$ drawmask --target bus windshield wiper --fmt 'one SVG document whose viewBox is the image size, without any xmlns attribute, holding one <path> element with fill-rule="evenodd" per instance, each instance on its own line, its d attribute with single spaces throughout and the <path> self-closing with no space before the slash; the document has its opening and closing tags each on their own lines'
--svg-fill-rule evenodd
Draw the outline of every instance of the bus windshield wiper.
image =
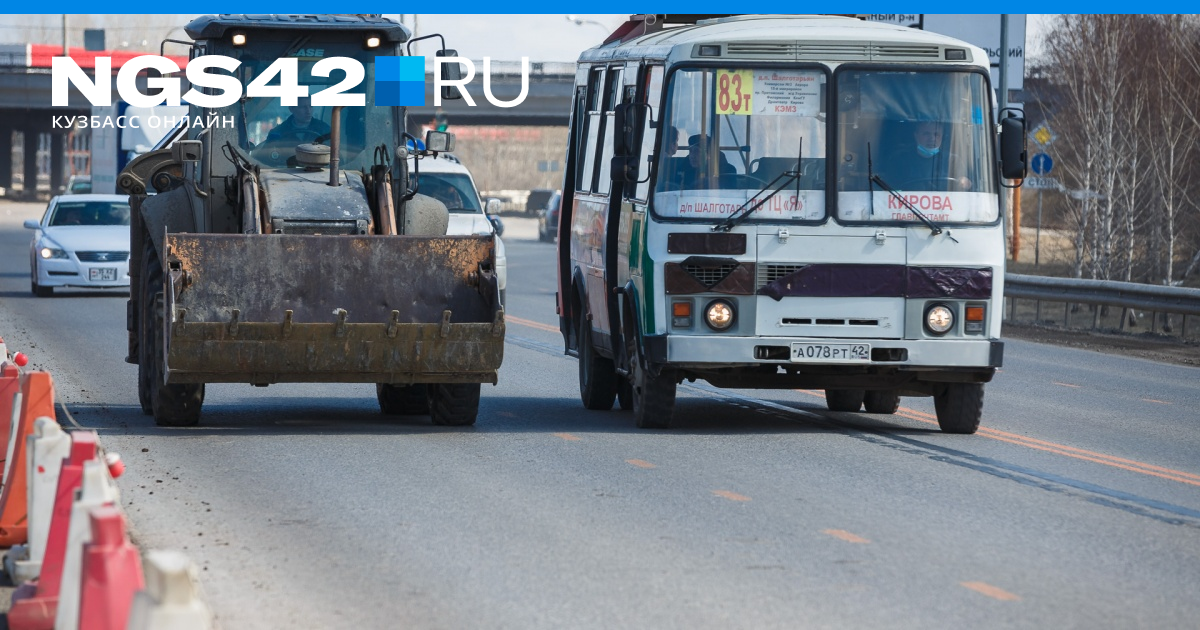
<svg viewBox="0 0 1200 630">
<path fill-rule="evenodd" d="M 922 221 L 931 231 L 933 235 L 938 235 L 943 234 L 944 230 L 920 211 L 902 195 L 900 194 L 891 187 L 877 174 L 873 174 L 869 177 L 871 182 L 878 185 L 896 199 Z"/>
<path fill-rule="evenodd" d="M 712 228 L 712 232 L 728 232 L 739 223 L 763 205 L 793 181 L 797 181 L 797 203 L 799 203 L 799 182 L 803 157 L 803 138 L 801 136 L 798 149 L 798 158 L 794 170 L 787 170 L 780 174 L 756 192 L 732 214 Z M 757 197 L 774 186 L 776 186 L 769 194 L 756 202 Z M 783 180 L 777 187 L 775 184 Z"/>
</svg>

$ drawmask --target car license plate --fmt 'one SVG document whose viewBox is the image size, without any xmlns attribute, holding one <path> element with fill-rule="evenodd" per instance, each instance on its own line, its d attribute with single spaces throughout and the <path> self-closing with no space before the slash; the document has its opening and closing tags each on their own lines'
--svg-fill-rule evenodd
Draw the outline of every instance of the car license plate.
<svg viewBox="0 0 1200 630">
<path fill-rule="evenodd" d="M 792 343 L 791 361 L 796 362 L 831 363 L 857 363 L 870 361 L 870 344 L 834 344 L 812 343 Z"/>
<path fill-rule="evenodd" d="M 89 268 L 89 281 L 95 282 L 98 281 L 116 281 L 117 277 L 117 269 L 113 267 L 107 267 L 103 268 Z"/>
</svg>

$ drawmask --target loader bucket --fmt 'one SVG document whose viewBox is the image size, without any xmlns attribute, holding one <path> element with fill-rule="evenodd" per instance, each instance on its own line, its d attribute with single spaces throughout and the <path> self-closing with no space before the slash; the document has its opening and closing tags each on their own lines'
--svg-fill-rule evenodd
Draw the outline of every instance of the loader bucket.
<svg viewBox="0 0 1200 630">
<path fill-rule="evenodd" d="M 337 382 L 416 383 L 494 382 L 503 357 L 504 321 L 494 274 L 493 239 L 489 236 L 336 236 L 201 234 L 166 234 L 164 313 L 171 317 L 163 332 L 167 383 L 217 383 Z"/>
</svg>

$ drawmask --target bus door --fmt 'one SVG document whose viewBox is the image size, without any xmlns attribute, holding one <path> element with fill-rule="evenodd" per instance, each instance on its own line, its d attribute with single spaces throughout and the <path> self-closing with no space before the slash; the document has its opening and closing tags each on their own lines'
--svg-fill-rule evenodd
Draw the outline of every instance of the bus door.
<svg viewBox="0 0 1200 630">
<path fill-rule="evenodd" d="M 610 174 L 610 165 L 612 158 L 613 113 L 621 95 L 623 67 L 615 66 L 608 68 L 595 68 L 589 80 L 589 97 L 591 101 L 587 115 L 586 143 L 582 148 L 585 160 L 583 176 L 591 175 L 590 181 L 582 181 L 575 202 L 572 255 L 582 274 L 587 304 L 583 306 L 592 316 L 591 325 L 600 348 L 610 348 L 612 330 L 608 305 L 608 294 L 612 285 L 606 273 L 606 252 L 608 248 L 609 219 L 613 202 L 612 195 L 613 183 Z M 618 188 L 616 203 L 620 204 Z"/>
<path fill-rule="evenodd" d="M 631 282 L 638 295 L 645 296 L 642 262 L 648 203 L 654 164 L 658 159 L 660 139 L 656 132 L 661 126 L 661 109 L 664 69 L 660 64 L 638 68 L 638 84 L 625 89 L 630 92 L 624 101 L 638 104 L 636 110 L 641 118 L 640 125 L 629 149 L 637 158 L 636 182 L 622 182 L 622 198 L 617 218 L 615 249 L 615 287 L 624 287 Z M 626 319 L 621 313 L 622 303 L 615 314 L 614 330 L 620 328 L 626 347 L 614 347 L 614 355 L 622 359 L 637 332 L 621 329 L 620 323 Z M 637 325 L 639 313 L 631 303 L 630 324 Z M 677 143 L 666 142 L 667 150 L 674 150 Z M 622 300 L 629 300 L 633 297 L 626 295 Z M 623 361 L 618 363 L 618 367 L 625 365 Z"/>
</svg>

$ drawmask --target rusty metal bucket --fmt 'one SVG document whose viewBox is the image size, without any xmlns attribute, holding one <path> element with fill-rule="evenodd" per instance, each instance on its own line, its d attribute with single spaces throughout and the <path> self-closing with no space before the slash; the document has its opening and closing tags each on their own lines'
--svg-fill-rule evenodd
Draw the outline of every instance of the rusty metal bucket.
<svg viewBox="0 0 1200 630">
<path fill-rule="evenodd" d="M 492 236 L 334 236 L 195 234 L 166 234 L 165 243 L 166 290 L 164 310 L 172 322 L 163 330 L 167 383 L 227 382 L 264 383 L 297 382 L 453 383 L 458 382 L 494 382 L 503 357 L 504 319 L 494 273 L 494 246 Z"/>
</svg>

